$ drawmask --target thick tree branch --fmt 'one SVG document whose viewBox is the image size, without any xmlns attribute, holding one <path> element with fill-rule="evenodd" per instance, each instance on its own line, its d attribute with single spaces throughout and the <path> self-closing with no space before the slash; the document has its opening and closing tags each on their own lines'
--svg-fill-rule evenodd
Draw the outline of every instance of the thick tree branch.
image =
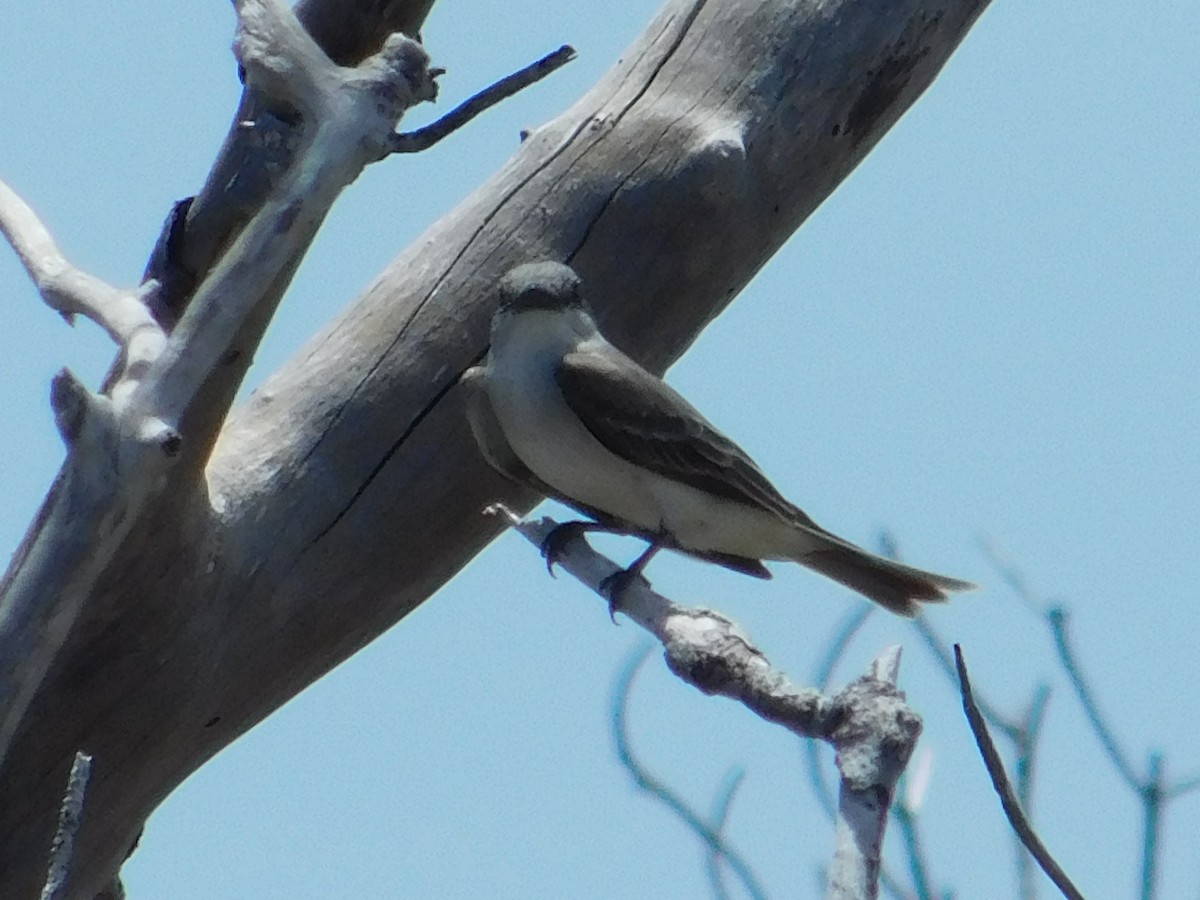
<svg viewBox="0 0 1200 900">
<path fill-rule="evenodd" d="M 42 880 L 39 862 L 53 830 L 58 787 L 78 746 L 88 747 L 104 776 L 89 789 L 89 808 L 76 842 L 71 895 L 89 897 L 111 881 L 147 815 L 190 772 L 317 677 L 388 628 L 442 585 L 503 526 L 477 514 L 491 500 L 526 507 L 537 498 L 505 484 L 481 460 L 465 421 L 459 376 L 485 352 L 495 281 L 515 263 L 539 256 L 571 262 L 591 286 L 603 328 L 625 349 L 658 372 L 672 362 L 929 85 L 985 5 L 984 0 L 841 0 L 815 5 L 783 0 L 673 0 L 602 81 L 559 119 L 533 131 L 506 167 L 400 256 L 373 287 L 237 410 L 228 409 L 254 350 L 324 205 L 340 190 L 320 182 L 289 196 L 319 168 L 311 150 L 334 133 L 291 114 L 297 98 L 267 96 L 274 76 L 246 69 L 251 86 L 228 144 L 204 189 L 169 228 L 160 308 L 171 342 L 124 406 L 179 433 L 176 456 L 121 429 L 107 469 L 68 467 L 10 572 L 4 599 L 52 596 L 78 612 L 17 722 L 0 777 L 0 896 L 28 896 Z M 338 0 L 355 11 L 337 20 L 365 35 L 405 5 L 419 21 L 429 4 Z M 192 339 L 216 365 L 210 372 L 178 351 Z M 346 75 L 362 85 L 379 70 L 372 62 Z"/>
<path fill-rule="evenodd" d="M 26 722 L 26 711 L 100 583 L 129 545 L 129 536 L 164 515 L 159 500 L 177 501 L 195 492 L 174 470 L 182 449 L 190 451 L 188 471 L 199 475 L 216 432 L 205 434 L 205 424 L 220 423 L 244 366 L 231 378 L 221 371 L 252 320 L 264 324 L 338 193 L 370 162 L 381 155 L 403 111 L 435 94 L 423 47 L 402 35 L 387 40 L 380 52 L 354 69 L 341 69 L 322 53 L 279 0 L 238 0 L 239 30 L 235 48 L 248 78 L 268 101 L 299 110 L 306 121 L 305 139 L 297 150 L 297 161 L 201 289 L 169 341 L 144 304 L 155 283 L 138 292 L 120 292 L 70 266 L 31 210 L 5 186 L 0 185 L 0 225 L 49 303 L 65 314 L 80 312 L 95 318 L 121 344 L 122 358 L 108 396 L 91 393 L 65 369 L 54 381 L 51 403 L 69 452 L 65 467 L 35 527 L 4 576 L 0 617 L 0 766 Z M 178 536 L 187 514 L 170 524 Z"/>
</svg>

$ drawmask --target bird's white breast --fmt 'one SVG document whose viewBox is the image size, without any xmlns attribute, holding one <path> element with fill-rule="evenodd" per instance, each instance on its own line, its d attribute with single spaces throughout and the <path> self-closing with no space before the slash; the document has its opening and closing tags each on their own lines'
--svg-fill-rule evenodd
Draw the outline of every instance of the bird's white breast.
<svg viewBox="0 0 1200 900">
<path fill-rule="evenodd" d="M 566 354 L 588 346 L 588 342 L 604 340 L 585 328 L 573 327 L 567 313 L 530 311 L 520 313 L 516 327 L 497 326 L 486 370 L 489 396 L 498 419 L 513 450 L 533 473 L 559 492 L 583 504 L 603 510 L 641 528 L 655 531 L 661 524 L 661 514 L 643 482 L 643 471 L 611 453 L 593 437 L 566 403 L 555 380 L 555 369 Z"/>
<path fill-rule="evenodd" d="M 573 320 L 571 312 L 530 310 L 500 320 L 495 328 L 486 371 L 489 400 L 513 451 L 536 476 L 565 496 L 645 530 L 669 532 L 681 546 L 699 550 L 714 550 L 752 558 L 793 558 L 799 535 L 794 526 L 771 512 L 728 501 L 636 465 L 610 452 L 593 436 L 566 403 L 554 375 L 565 354 L 574 352 L 617 353 L 585 318 Z"/>
</svg>

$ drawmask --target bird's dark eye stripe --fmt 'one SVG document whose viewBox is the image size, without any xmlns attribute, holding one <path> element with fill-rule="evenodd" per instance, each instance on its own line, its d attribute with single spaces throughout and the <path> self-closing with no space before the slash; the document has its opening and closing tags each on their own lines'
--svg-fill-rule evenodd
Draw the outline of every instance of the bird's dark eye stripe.
<svg viewBox="0 0 1200 900">
<path fill-rule="evenodd" d="M 574 292 L 566 299 L 545 291 L 536 289 L 529 289 L 515 296 L 502 298 L 502 306 L 506 308 L 525 309 L 560 309 L 572 306 L 582 306 L 582 300 L 578 294 Z"/>
</svg>

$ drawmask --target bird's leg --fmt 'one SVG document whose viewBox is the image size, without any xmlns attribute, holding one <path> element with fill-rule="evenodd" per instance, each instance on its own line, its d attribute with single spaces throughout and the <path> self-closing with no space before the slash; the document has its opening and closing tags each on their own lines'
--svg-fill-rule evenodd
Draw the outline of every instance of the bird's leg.
<svg viewBox="0 0 1200 900">
<path fill-rule="evenodd" d="M 540 549 L 545 559 L 548 571 L 553 575 L 553 567 L 565 550 L 567 544 L 576 538 L 591 532 L 598 532 L 618 534 L 628 534 L 628 531 L 598 522 L 583 520 L 575 520 L 556 525 L 542 542 Z"/>
<path fill-rule="evenodd" d="M 635 561 L 625 568 L 614 573 L 603 579 L 598 586 L 599 593 L 607 597 L 609 604 L 610 616 L 615 622 L 615 616 L 621 596 L 635 579 L 645 580 L 642 572 L 651 559 L 661 550 L 664 545 L 658 538 L 652 538 L 649 546 Z"/>
</svg>

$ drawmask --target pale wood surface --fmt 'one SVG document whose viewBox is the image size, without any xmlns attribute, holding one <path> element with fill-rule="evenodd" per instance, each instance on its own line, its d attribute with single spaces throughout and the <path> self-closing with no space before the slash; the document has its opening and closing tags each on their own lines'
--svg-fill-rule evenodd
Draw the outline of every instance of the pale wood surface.
<svg viewBox="0 0 1200 900">
<path fill-rule="evenodd" d="M 458 379 L 486 351 L 491 287 L 509 266 L 543 256 L 568 262 L 584 276 L 606 332 L 629 353 L 660 372 L 679 355 L 927 87 L 983 9 L 986 0 L 833 0 L 819 4 L 764 0 L 671 0 L 619 63 L 576 106 L 532 134 L 506 166 L 394 261 L 367 292 L 222 423 L 223 417 L 274 304 L 247 322 L 212 375 L 217 382 L 178 424 L 186 449 L 161 498 L 143 509 L 92 581 L 73 629 L 28 707 L 0 775 L 0 896 L 26 897 L 41 876 L 65 776 L 78 749 L 96 758 L 87 811 L 76 841 L 73 896 L 90 897 L 110 882 L 149 812 L 185 777 L 234 738 L 421 603 L 491 540 L 503 525 L 480 511 L 496 499 L 523 510 L 537 499 L 504 483 L 480 458 L 466 424 Z M 253 266 L 232 244 L 219 266 Z M 325 2 L 365 12 L 376 4 Z M 283 288 L 294 265 L 282 268 L 274 288 Z"/>
</svg>

